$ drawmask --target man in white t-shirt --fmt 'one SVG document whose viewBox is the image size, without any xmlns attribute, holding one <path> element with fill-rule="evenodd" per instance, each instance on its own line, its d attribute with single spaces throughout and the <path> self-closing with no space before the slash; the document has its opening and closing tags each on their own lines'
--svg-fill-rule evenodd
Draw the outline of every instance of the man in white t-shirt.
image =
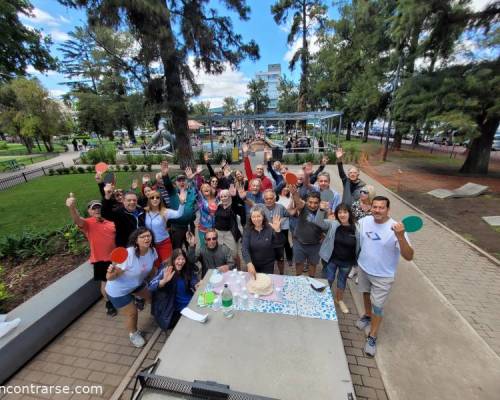
<svg viewBox="0 0 500 400">
<path fill-rule="evenodd" d="M 400 255 L 407 261 L 412 260 L 414 253 L 402 223 L 396 221 L 389 216 L 390 200 L 383 196 L 375 196 L 372 202 L 371 215 L 359 220 L 360 242 L 360 252 L 358 257 L 359 273 L 358 290 L 363 293 L 365 313 L 355 324 L 361 331 L 370 325 L 370 332 L 364 348 L 366 354 L 374 357 L 376 350 L 376 342 L 377 334 L 382 318 L 384 305 L 393 283 Z"/>
</svg>

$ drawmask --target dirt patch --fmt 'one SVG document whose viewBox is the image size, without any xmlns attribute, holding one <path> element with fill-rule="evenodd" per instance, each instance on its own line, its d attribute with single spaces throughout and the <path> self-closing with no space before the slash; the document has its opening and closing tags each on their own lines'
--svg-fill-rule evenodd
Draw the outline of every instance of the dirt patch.
<svg viewBox="0 0 500 400">
<path fill-rule="evenodd" d="M 12 260 L 2 260 L 3 272 L 2 280 L 6 287 L 9 294 L 9 298 L 0 304 L 2 313 L 8 312 L 33 296 L 69 272 L 73 270 L 83 263 L 89 257 L 85 255 L 62 254 L 52 256 L 45 260 L 40 260 L 36 258 L 32 258 L 21 262 L 16 262 Z"/>
<path fill-rule="evenodd" d="M 496 160 L 490 161 L 490 172 L 488 176 L 458 174 L 457 163 L 443 163 L 439 160 L 426 158 L 427 154 L 420 158 L 403 150 L 402 152 L 391 152 L 389 157 L 390 161 L 382 163 L 378 154 L 371 156 L 369 160 L 364 160 L 362 164 L 363 171 L 411 203 L 500 260 L 500 229 L 489 226 L 481 217 L 486 216 L 500 215 L 500 162 Z M 455 189 L 469 182 L 489 186 L 489 191 L 484 195 L 475 198 L 461 199 L 438 199 L 426 193 L 437 188 Z"/>
</svg>

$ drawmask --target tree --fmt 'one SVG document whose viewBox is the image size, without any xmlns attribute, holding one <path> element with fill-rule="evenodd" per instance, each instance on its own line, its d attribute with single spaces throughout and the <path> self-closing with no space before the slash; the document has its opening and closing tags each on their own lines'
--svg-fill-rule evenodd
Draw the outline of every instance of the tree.
<svg viewBox="0 0 500 400">
<path fill-rule="evenodd" d="M 252 80 L 247 84 L 248 91 L 247 93 L 249 97 L 245 104 L 245 110 L 253 110 L 254 115 L 255 114 L 265 113 L 270 102 L 270 99 L 267 94 L 267 89 L 266 82 L 261 79 L 257 80 Z"/>
<path fill-rule="evenodd" d="M 31 153 L 35 142 L 42 141 L 47 151 L 53 152 L 52 135 L 59 133 L 59 129 L 66 127 L 68 123 L 67 118 L 61 111 L 59 105 L 53 100 L 48 97 L 48 93 L 40 84 L 36 79 L 32 79 L 18 78 L 0 87 L 0 128 L 13 136 L 17 136 L 27 148 L 28 153 Z"/>
<path fill-rule="evenodd" d="M 494 135 L 499 126 L 500 118 L 500 104 L 498 100 L 500 93 L 500 77 L 497 73 L 500 69 L 500 58 L 492 61 L 447 67 L 436 71 L 419 73 L 405 82 L 398 92 L 395 105 L 395 118 L 411 118 L 418 119 L 423 123 L 427 121 L 440 124 L 464 133 L 472 139 L 469 152 L 460 172 L 487 174 L 491 148 Z"/>
<path fill-rule="evenodd" d="M 298 98 L 298 93 L 297 88 L 294 82 L 286 78 L 286 76 L 283 76 L 278 87 L 279 95 L 277 107 L 279 112 L 286 113 L 293 112 L 297 112 Z"/>
<path fill-rule="evenodd" d="M 210 107 L 210 102 L 208 101 L 204 101 L 206 102 L 200 101 L 202 102 L 195 103 L 190 105 L 190 111 L 189 113 L 196 117 L 204 116 L 208 116 L 209 115 Z"/>
<path fill-rule="evenodd" d="M 308 82 L 310 57 L 309 42 L 311 36 L 317 31 L 322 28 L 326 19 L 326 13 L 327 9 L 322 0 L 278 0 L 271 7 L 271 11 L 277 24 L 286 24 L 288 19 L 289 14 L 293 13 L 292 23 L 287 40 L 288 44 L 292 45 L 297 38 L 300 38 L 301 44 L 290 60 L 289 66 L 292 71 L 300 58 L 301 64 L 301 76 L 299 89 L 298 104 L 297 110 L 301 112 L 307 110 L 309 86 Z"/>
<path fill-rule="evenodd" d="M 49 47 L 51 43 L 50 37 L 42 37 L 41 31 L 24 26 L 18 17 L 21 15 L 29 16 L 34 8 L 28 0 L 3 0 L 0 6 L 0 32 L 2 32 L 2 38 L 0 41 L 0 82 L 11 79 L 16 76 L 24 76 L 29 65 L 33 66 L 37 70 L 42 72 L 51 69 L 55 69 L 56 63 L 54 59 L 50 54 Z"/>
<path fill-rule="evenodd" d="M 245 43 L 240 35 L 235 33 L 229 17 L 219 15 L 214 8 L 207 9 L 208 0 L 193 0 L 189 1 L 171 0 L 167 2 L 162 0 L 139 1 L 135 0 L 125 0 L 118 2 L 111 0 L 59 0 L 64 4 L 76 7 L 86 7 L 91 24 L 98 21 L 104 25 L 117 29 L 127 25 L 141 46 L 141 50 L 146 57 L 145 61 L 153 62 L 159 59 L 163 67 L 163 75 L 165 88 L 163 92 L 165 105 L 169 112 L 176 137 L 181 167 L 194 164 L 193 154 L 188 135 L 188 100 L 190 89 L 193 94 L 199 94 L 199 87 L 195 84 L 194 76 L 187 62 L 188 55 L 192 56 L 196 68 L 203 69 L 208 73 L 216 74 L 224 71 L 226 62 L 235 67 L 246 57 L 258 59 L 258 46 L 252 41 Z M 235 12 L 241 20 L 249 19 L 249 8 L 244 0 L 220 0 L 228 9 Z"/>
<path fill-rule="evenodd" d="M 238 104 L 237 100 L 233 97 L 225 97 L 223 100 L 223 105 L 224 115 L 234 115 L 238 113 Z"/>
</svg>

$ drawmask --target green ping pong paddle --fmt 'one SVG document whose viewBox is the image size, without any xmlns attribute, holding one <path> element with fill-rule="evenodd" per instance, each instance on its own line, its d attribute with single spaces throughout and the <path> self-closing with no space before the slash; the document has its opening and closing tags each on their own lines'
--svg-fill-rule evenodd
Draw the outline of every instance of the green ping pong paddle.
<svg viewBox="0 0 500 400">
<path fill-rule="evenodd" d="M 419 216 L 411 215 L 403 218 L 402 221 L 403 224 L 406 232 L 411 233 L 419 231 L 422 228 L 423 224 L 423 220 Z"/>
</svg>

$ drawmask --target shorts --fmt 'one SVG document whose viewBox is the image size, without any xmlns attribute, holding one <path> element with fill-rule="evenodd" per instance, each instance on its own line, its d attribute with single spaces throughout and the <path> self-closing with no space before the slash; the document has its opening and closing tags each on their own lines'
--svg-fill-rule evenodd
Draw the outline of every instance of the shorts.
<svg viewBox="0 0 500 400">
<path fill-rule="evenodd" d="M 218 243 L 223 244 L 228 247 L 231 252 L 231 254 L 233 258 L 237 257 L 238 253 L 238 247 L 233 235 L 231 231 L 226 231 L 216 230 L 218 239 Z"/>
<path fill-rule="evenodd" d="M 352 267 L 351 265 L 346 266 L 335 263 L 331 261 L 326 264 L 326 277 L 329 282 L 333 282 L 337 275 L 337 285 L 336 285 L 338 289 L 345 289 L 348 275 Z"/>
<path fill-rule="evenodd" d="M 366 293 L 370 293 L 370 298 L 372 305 L 381 308 L 383 308 L 389 294 L 391 288 L 394 281 L 394 277 L 380 277 L 371 275 L 367 273 L 360 267 L 358 269 L 358 291 Z"/>
<path fill-rule="evenodd" d="M 106 276 L 109 265 L 110 267 L 111 261 L 99 261 L 94 263 L 93 264 L 93 269 L 94 275 L 93 280 L 96 281 L 101 281 L 105 282 L 107 281 Z"/>
<path fill-rule="evenodd" d="M 117 297 L 113 297 L 108 294 L 107 295 L 108 299 L 113 305 L 116 309 L 122 308 L 126 306 L 135 300 L 135 298 L 134 294 L 141 290 L 145 287 L 145 284 L 143 283 L 128 294 L 121 296 Z"/>
<path fill-rule="evenodd" d="M 307 245 L 303 244 L 296 240 L 293 240 L 293 251 L 294 259 L 295 263 L 303 263 L 307 262 L 311 265 L 318 265 L 320 258 L 319 254 L 321 243 Z"/>
</svg>

